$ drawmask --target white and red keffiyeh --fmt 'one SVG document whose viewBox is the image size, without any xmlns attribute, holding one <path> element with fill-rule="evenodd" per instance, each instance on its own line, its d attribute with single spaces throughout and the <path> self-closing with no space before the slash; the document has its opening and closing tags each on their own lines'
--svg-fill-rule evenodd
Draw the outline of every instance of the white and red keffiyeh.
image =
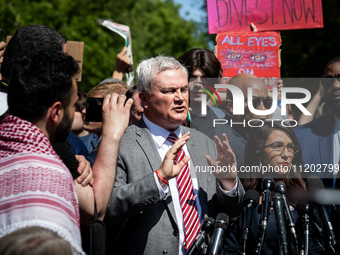
<svg viewBox="0 0 340 255">
<path fill-rule="evenodd" d="M 48 139 L 41 130 L 31 123 L 11 115 L 7 115 L 0 127 L 0 238 L 20 228 L 32 226 L 39 226 L 47 228 L 57 232 L 60 236 L 69 241 L 75 254 L 84 254 L 81 247 L 81 240 L 79 224 L 79 207 L 75 188 L 71 174 L 59 157 L 53 149 Z"/>
</svg>

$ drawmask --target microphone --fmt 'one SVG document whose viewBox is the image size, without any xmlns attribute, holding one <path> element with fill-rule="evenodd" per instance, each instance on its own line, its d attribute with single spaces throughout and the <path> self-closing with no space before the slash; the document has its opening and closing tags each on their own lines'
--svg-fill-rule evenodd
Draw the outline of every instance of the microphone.
<svg viewBox="0 0 340 255">
<path fill-rule="evenodd" d="M 262 187 L 263 192 L 262 199 L 262 209 L 260 221 L 260 227 L 258 236 L 257 241 L 256 249 L 255 250 L 255 254 L 260 254 L 262 248 L 263 242 L 265 235 L 270 212 L 271 198 L 271 193 L 274 189 L 274 180 L 270 177 L 265 177 L 262 181 L 261 185 Z"/>
<path fill-rule="evenodd" d="M 222 248 L 223 240 L 225 233 L 227 230 L 227 225 L 229 222 L 229 216 L 224 213 L 219 213 L 216 218 L 215 227 L 211 243 L 210 243 L 208 255 L 216 255 L 220 254 L 221 248 Z"/>
<path fill-rule="evenodd" d="M 281 194 L 281 197 L 283 201 L 284 205 L 285 218 L 287 222 L 288 228 L 289 226 L 290 231 L 295 247 L 298 247 L 298 241 L 296 232 L 295 227 L 294 219 L 289 207 L 286 197 L 287 193 L 287 189 L 285 183 L 281 181 L 279 181 L 275 183 L 275 192 L 277 192 Z"/>
<path fill-rule="evenodd" d="M 286 228 L 284 212 L 284 203 L 281 194 L 276 192 L 277 193 L 274 193 L 272 197 L 273 207 L 275 212 L 276 218 L 276 222 L 277 230 L 280 240 L 283 255 L 288 255 L 288 243 L 287 239 Z"/>
<path fill-rule="evenodd" d="M 317 204 L 318 210 L 323 223 L 323 227 L 325 228 L 328 240 L 327 239 L 330 248 L 333 254 L 335 254 L 335 252 L 334 248 L 336 244 L 335 236 L 332 224 L 330 220 L 329 215 L 326 209 L 323 205 L 319 204 Z M 322 190 L 326 189 L 325 188 L 320 178 L 316 176 L 311 176 L 307 178 L 306 187 L 307 187 L 307 191 L 314 195 L 316 191 Z"/>
<path fill-rule="evenodd" d="M 249 190 L 245 193 L 244 198 L 244 204 L 246 208 L 246 213 L 244 217 L 243 233 L 242 237 L 241 250 L 241 254 L 244 255 L 246 254 L 246 245 L 248 238 L 249 231 L 252 223 L 253 211 L 258 205 L 259 201 L 259 195 L 257 191 L 253 190 Z"/>
<path fill-rule="evenodd" d="M 299 202 L 296 207 L 297 210 L 302 220 L 303 229 L 304 237 L 304 242 L 300 242 L 300 246 L 299 251 L 300 249 L 300 254 L 305 255 L 309 254 L 308 253 L 309 247 L 309 234 L 310 218 L 313 214 L 313 210 L 310 204 L 303 202 Z"/>
<path fill-rule="evenodd" d="M 215 221 L 213 218 L 209 217 L 205 219 L 202 224 L 201 229 L 194 242 L 186 254 L 188 255 L 192 255 L 197 254 L 204 248 L 205 248 L 206 244 L 204 243 L 206 235 L 212 231 L 214 227 Z"/>
</svg>

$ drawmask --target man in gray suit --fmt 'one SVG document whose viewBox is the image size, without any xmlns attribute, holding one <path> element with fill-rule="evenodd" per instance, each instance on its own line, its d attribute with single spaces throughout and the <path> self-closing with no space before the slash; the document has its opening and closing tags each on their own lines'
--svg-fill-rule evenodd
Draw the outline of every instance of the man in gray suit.
<svg viewBox="0 0 340 255">
<path fill-rule="evenodd" d="M 117 254 L 185 254 L 194 240 L 199 230 L 200 223 L 207 214 L 215 218 L 218 208 L 232 217 L 238 215 L 242 204 L 243 188 L 237 177 L 237 172 L 221 172 L 218 181 L 211 173 L 207 173 L 208 160 L 213 169 L 236 165 L 232 160 L 232 153 L 225 135 L 222 142 L 217 138 L 215 143 L 201 132 L 180 125 L 187 118 L 188 106 L 188 77 L 186 69 L 173 58 L 160 56 L 143 61 L 137 68 L 137 86 L 144 109 L 144 114 L 141 120 L 128 128 L 121 142 L 120 147 L 115 185 L 108 207 L 106 219 L 107 224 L 121 227 L 117 240 L 114 245 L 113 251 Z"/>
</svg>

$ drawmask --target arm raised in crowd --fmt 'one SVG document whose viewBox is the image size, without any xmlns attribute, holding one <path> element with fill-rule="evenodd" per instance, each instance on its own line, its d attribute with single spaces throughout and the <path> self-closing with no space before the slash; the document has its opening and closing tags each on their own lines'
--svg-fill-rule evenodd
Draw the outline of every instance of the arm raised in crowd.
<svg viewBox="0 0 340 255">
<path fill-rule="evenodd" d="M 127 47 L 124 47 L 121 52 L 117 55 L 116 62 L 116 66 L 112 76 L 112 78 L 123 80 L 124 73 L 126 73 L 128 68 L 130 67 L 131 59 L 128 57 L 127 52 Z"/>
<path fill-rule="evenodd" d="M 94 178 L 92 188 L 89 186 L 84 187 L 77 181 L 75 181 L 81 215 L 82 224 L 90 223 L 93 219 L 94 205 L 94 200 L 96 203 L 99 219 L 102 220 L 105 215 L 108 202 L 111 195 L 116 175 L 117 158 L 121 139 L 128 125 L 129 119 L 129 112 L 133 101 L 130 99 L 125 103 L 126 95 L 118 95 L 114 93 L 105 97 L 102 108 L 103 122 L 103 130 L 102 139 L 99 145 L 97 156 L 92 169 Z M 85 186 L 88 183 L 84 183 Z"/>
</svg>

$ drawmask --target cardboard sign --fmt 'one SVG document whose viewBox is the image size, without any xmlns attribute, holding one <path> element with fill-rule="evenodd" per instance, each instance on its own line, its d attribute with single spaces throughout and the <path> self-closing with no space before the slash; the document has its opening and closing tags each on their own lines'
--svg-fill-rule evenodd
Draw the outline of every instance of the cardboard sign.
<svg viewBox="0 0 340 255">
<path fill-rule="evenodd" d="M 83 56 L 84 48 L 84 42 L 72 41 L 67 41 L 68 53 L 70 55 L 76 60 L 79 65 L 80 69 L 80 71 L 79 73 L 75 78 L 76 81 L 79 82 L 81 81 L 82 75 Z M 6 38 L 6 45 L 8 44 L 12 36 L 9 36 L 9 34 Z"/>
<path fill-rule="evenodd" d="M 222 83 L 227 83 L 233 77 L 238 74 L 245 73 L 250 73 L 262 79 L 267 86 L 268 90 L 272 90 L 272 86 L 277 86 L 280 75 L 280 50 L 281 40 L 279 32 L 223 32 L 217 34 L 217 57 L 222 66 L 223 72 L 223 76 Z"/>
<path fill-rule="evenodd" d="M 84 42 L 72 41 L 67 41 L 68 53 L 70 55 L 76 60 L 79 65 L 80 69 L 80 72 L 77 76 L 76 74 L 75 80 L 78 82 L 80 82 L 82 78 L 82 72 L 83 58 L 84 46 Z"/>
<path fill-rule="evenodd" d="M 250 24 L 253 23 L 257 27 L 258 31 L 287 30 L 292 29 L 319 28 L 323 27 L 322 5 L 321 0 L 207 0 L 208 24 L 210 34 L 215 34 L 224 31 L 251 31 Z"/>
</svg>

